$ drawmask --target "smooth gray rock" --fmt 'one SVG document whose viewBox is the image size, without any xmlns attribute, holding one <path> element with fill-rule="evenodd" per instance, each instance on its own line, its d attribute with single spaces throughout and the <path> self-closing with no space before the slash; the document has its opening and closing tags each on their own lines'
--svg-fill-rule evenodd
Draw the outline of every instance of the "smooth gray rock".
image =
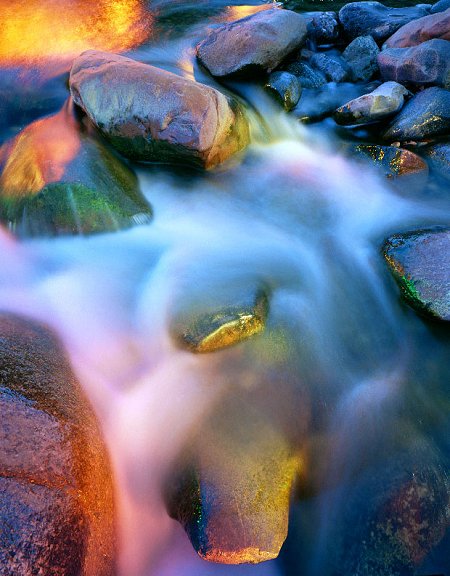
<svg viewBox="0 0 450 576">
<path fill-rule="evenodd" d="M 336 12 L 311 12 L 303 14 L 303 15 L 307 22 L 308 37 L 317 45 L 335 44 L 340 38 L 341 28 Z"/>
<path fill-rule="evenodd" d="M 431 7 L 430 12 L 432 14 L 443 12 L 449 8 L 450 8 L 450 0 L 440 0 L 437 2 Z"/>
<path fill-rule="evenodd" d="M 369 81 L 378 69 L 377 57 L 380 51 L 377 44 L 371 36 L 361 36 L 352 41 L 343 52 L 342 56 L 349 65 L 351 69 L 353 81 Z"/>
<path fill-rule="evenodd" d="M 163 162 L 188 163 L 207 168 L 215 166 L 246 146 L 249 140 L 248 123 L 239 104 L 212 88 L 149 65 L 142 64 L 128 58 L 100 51 L 86 51 L 74 61 L 70 75 L 70 88 L 75 103 L 81 107 L 106 138 L 124 155 L 135 160 Z"/>
<path fill-rule="evenodd" d="M 315 53 L 310 60 L 311 65 L 324 74 L 328 81 L 333 82 L 344 82 L 350 79 L 351 75 L 350 67 L 344 59 L 340 55 L 332 53 Z"/>
<path fill-rule="evenodd" d="M 373 92 L 364 95 L 352 100 L 336 110 L 334 117 L 335 121 L 341 125 L 347 125 L 364 124 L 384 119 L 391 116 L 399 111 L 402 107 L 404 103 L 404 97 L 408 94 L 408 90 L 403 86 L 395 82 L 387 82 L 376 88 Z"/>
<path fill-rule="evenodd" d="M 291 62 L 286 68 L 287 71 L 295 75 L 299 80 L 302 88 L 319 88 L 327 83 L 327 79 L 323 73 L 315 69 L 306 62 Z"/>
<path fill-rule="evenodd" d="M 432 172 L 450 182 L 450 141 L 445 142 L 440 142 L 427 147 L 421 150 L 421 153 L 430 165 Z"/>
<path fill-rule="evenodd" d="M 390 126 L 384 134 L 383 138 L 388 141 L 392 142 L 399 141 L 419 141 L 431 137 L 447 134 L 450 130 L 450 92 L 444 89 L 436 87 L 432 87 L 420 92 L 413 97 L 394 118 Z"/>
<path fill-rule="evenodd" d="M 301 95 L 301 86 L 297 77 L 289 72 L 273 72 L 269 77 L 268 81 L 265 86 L 266 91 L 267 91 L 276 97 L 276 99 L 280 101 L 286 111 L 289 111 L 297 105 Z"/>
<path fill-rule="evenodd" d="M 197 57 L 200 62 L 213 76 L 220 77 L 253 72 L 270 72 L 276 68 L 286 56 L 303 44 L 307 36 L 306 21 L 302 16 L 292 11 L 274 8 L 259 12 L 243 19 L 222 25 L 212 30 L 208 36 L 197 47 Z"/>
<path fill-rule="evenodd" d="M 434 85 L 446 87 L 450 87 L 450 41 L 436 39 L 408 48 L 389 48 L 381 52 L 378 57 L 378 63 L 381 75 L 384 80 L 393 80 L 401 83 L 412 84 L 419 86 L 427 86 Z"/>
<path fill-rule="evenodd" d="M 428 13 L 426 9 L 418 7 L 411 7 L 393 8 L 387 7 L 378 2 L 353 2 L 342 7 L 339 13 L 339 18 L 342 25 L 347 36 L 351 39 L 361 36 L 370 35 L 379 43 L 386 39 L 402 26 L 413 20 L 427 15 Z"/>
<path fill-rule="evenodd" d="M 404 299 L 418 312 L 432 319 L 437 319 L 443 321 L 450 321 L 450 228 L 435 228 L 437 229 L 422 230 L 391 236 L 386 242 L 383 249 L 385 258 L 395 279 L 399 285 Z"/>
<path fill-rule="evenodd" d="M 442 13 L 432 14 L 411 22 L 402 27 L 385 42 L 383 48 L 398 48 L 415 46 L 432 39 L 437 39 L 450 40 L 450 8 Z"/>
</svg>

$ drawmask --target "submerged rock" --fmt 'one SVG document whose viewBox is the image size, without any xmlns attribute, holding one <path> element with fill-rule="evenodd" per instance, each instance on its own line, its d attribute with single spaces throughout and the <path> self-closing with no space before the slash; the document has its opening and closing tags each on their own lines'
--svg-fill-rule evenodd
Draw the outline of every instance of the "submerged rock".
<svg viewBox="0 0 450 576">
<path fill-rule="evenodd" d="M 435 85 L 446 87 L 450 87 L 450 41 L 436 39 L 408 48 L 389 48 L 381 52 L 378 57 L 378 63 L 381 75 L 384 80 L 394 80 L 398 82 L 412 84 L 420 86 Z"/>
<path fill-rule="evenodd" d="M 384 256 L 396 281 L 399 285 L 404 299 L 418 312 L 430 318 L 449 321 L 450 317 L 450 228 L 436 228 L 427 230 L 421 230 L 402 234 L 398 234 L 388 238 L 383 248 Z"/>
<path fill-rule="evenodd" d="M 275 98 L 281 102 L 285 110 L 290 111 L 298 102 L 301 95 L 301 86 L 297 77 L 289 72 L 274 72 L 270 75 L 265 87 L 266 90 L 275 96 Z"/>
<path fill-rule="evenodd" d="M 450 40 L 450 8 L 442 13 L 432 14 L 411 22 L 402 27 L 386 41 L 384 47 L 389 48 L 398 48 L 415 46 L 432 39 L 437 39 Z"/>
<path fill-rule="evenodd" d="M 350 79 L 351 73 L 350 65 L 338 54 L 332 53 L 315 53 L 310 60 L 311 65 L 324 74 L 328 81 L 333 82 L 344 82 Z"/>
<path fill-rule="evenodd" d="M 344 59 L 350 67 L 353 81 L 369 81 L 378 69 L 377 57 L 380 51 L 376 43 L 371 36 L 361 36 L 351 42 L 344 51 L 342 55 Z"/>
<path fill-rule="evenodd" d="M 390 126 L 383 135 L 384 140 L 393 142 L 397 141 L 420 140 L 445 134 L 450 131 L 450 92 L 441 88 L 433 87 L 420 92 L 413 97 L 394 118 Z"/>
<path fill-rule="evenodd" d="M 45 326 L 10 315 L 0 314 L 0 502 L 0 571 L 1 575 L 42 574 L 50 576 L 111 576 L 115 575 L 114 546 L 113 490 L 110 465 L 98 425 L 59 343 Z"/>
<path fill-rule="evenodd" d="M 317 45 L 335 44 L 339 39 L 340 33 L 341 32 L 340 25 L 336 12 L 312 12 L 303 14 L 303 15 L 307 22 L 307 29 L 309 38 Z"/>
<path fill-rule="evenodd" d="M 19 236 L 44 236 L 64 234 L 84 234 L 111 231 L 150 221 L 151 217 L 151 208 L 139 191 L 137 179 L 129 167 L 111 152 L 97 139 L 90 135 L 73 113 L 73 105 L 69 100 L 61 111 L 55 115 L 37 121 L 28 126 L 16 137 L 0 147 L 0 220 Z"/>
<path fill-rule="evenodd" d="M 448 141 L 434 144 L 425 148 L 421 152 L 428 162 L 433 172 L 448 181 L 450 181 L 450 144 Z"/>
<path fill-rule="evenodd" d="M 248 124 L 240 105 L 214 89 L 152 66 L 143 64 L 122 56 L 96 51 L 86 51 L 74 61 L 70 75 L 70 88 L 75 103 L 81 107 L 101 132 L 123 155 L 138 161 L 188 163 L 207 168 L 215 166 L 246 146 L 249 141 Z"/>
<path fill-rule="evenodd" d="M 307 37 L 306 20 L 300 15 L 292 11 L 274 8 L 262 11 L 237 21 L 222 25 L 211 31 L 207 38 L 197 46 L 197 56 L 202 65 L 214 76 L 220 77 L 252 72 L 270 72 L 275 69 L 286 56 L 303 44 Z"/>
<path fill-rule="evenodd" d="M 408 94 L 408 90 L 403 86 L 395 82 L 385 82 L 370 93 L 350 101 L 335 111 L 334 116 L 335 121 L 341 125 L 365 124 L 383 119 L 393 115 L 401 109 L 404 103 L 404 97 Z"/>
<path fill-rule="evenodd" d="M 434 4 L 433 5 L 430 10 L 430 13 L 435 14 L 441 12 L 443 12 L 449 8 L 450 8 L 450 0 L 440 0 Z"/>
<path fill-rule="evenodd" d="M 301 62 L 293 62 L 288 65 L 285 70 L 296 76 L 299 80 L 302 88 L 317 88 L 322 86 L 326 84 L 327 82 L 325 75 L 312 67 L 308 64 L 300 61 Z"/>
<path fill-rule="evenodd" d="M 379 44 L 393 34 L 398 29 L 412 20 L 425 16 L 429 13 L 425 9 L 418 6 L 414 7 L 390 8 L 378 2 L 367 1 L 350 3 L 343 6 L 339 12 L 339 18 L 346 34 L 349 38 L 353 39 L 359 36 L 371 35 Z"/>
</svg>

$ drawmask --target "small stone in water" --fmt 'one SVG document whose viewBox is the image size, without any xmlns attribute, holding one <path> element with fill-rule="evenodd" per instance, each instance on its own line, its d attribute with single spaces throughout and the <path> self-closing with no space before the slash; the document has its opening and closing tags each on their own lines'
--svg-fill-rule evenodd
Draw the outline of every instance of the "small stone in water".
<svg viewBox="0 0 450 576">
<path fill-rule="evenodd" d="M 372 92 L 359 97 L 347 103 L 335 111 L 334 116 L 335 121 L 341 125 L 345 125 L 364 124 L 380 120 L 393 115 L 401 109 L 404 103 L 404 96 L 408 94 L 408 90 L 403 86 L 395 82 L 385 82 Z"/>
<path fill-rule="evenodd" d="M 419 141 L 431 137 L 439 136 L 448 133 L 450 129 L 450 92 L 441 88 L 432 87 L 416 94 L 402 109 L 394 118 L 390 126 L 383 135 L 384 140 L 405 142 L 412 140 Z"/>
<path fill-rule="evenodd" d="M 381 77 L 385 80 L 393 80 L 402 83 L 424 86 L 434 85 L 446 87 L 450 87 L 450 41 L 436 39 L 430 40 L 419 45 L 406 48 L 388 48 L 382 51 L 378 56 L 378 64 L 380 69 Z"/>
<path fill-rule="evenodd" d="M 311 65 L 324 74 L 327 79 L 331 82 L 344 82 L 350 79 L 351 73 L 350 67 L 347 63 L 339 54 L 331 53 L 315 53 L 310 60 Z"/>
<path fill-rule="evenodd" d="M 351 42 L 344 51 L 342 55 L 344 59 L 349 65 L 351 69 L 352 77 L 353 81 L 369 81 L 378 69 L 377 57 L 380 51 L 376 43 L 371 36 L 361 36 Z"/>
<path fill-rule="evenodd" d="M 302 62 L 291 62 L 286 68 L 287 71 L 296 76 L 299 80 L 302 88 L 318 88 L 326 84 L 327 82 L 325 75 L 317 70 L 311 67 L 308 63 Z"/>
<path fill-rule="evenodd" d="M 282 104 L 286 111 L 289 111 L 297 105 L 301 95 L 301 86 L 297 77 L 289 72 L 273 72 L 269 77 L 268 81 L 265 86 L 266 90 L 274 95 Z"/>
<path fill-rule="evenodd" d="M 385 42 L 383 48 L 398 48 L 415 46 L 432 39 L 437 39 L 450 40 L 450 8 L 443 13 L 432 14 L 411 22 L 401 28 Z"/>
<path fill-rule="evenodd" d="M 399 285 L 404 298 L 416 311 L 430 318 L 445 321 L 450 321 L 450 228 L 436 228 L 395 235 L 387 239 L 383 249 L 384 256 L 389 265 L 392 274 Z"/>
<path fill-rule="evenodd" d="M 317 45 L 322 45 L 333 44 L 337 42 L 340 35 L 340 26 L 336 12 L 312 12 L 303 14 L 307 22 L 308 37 Z"/>
</svg>

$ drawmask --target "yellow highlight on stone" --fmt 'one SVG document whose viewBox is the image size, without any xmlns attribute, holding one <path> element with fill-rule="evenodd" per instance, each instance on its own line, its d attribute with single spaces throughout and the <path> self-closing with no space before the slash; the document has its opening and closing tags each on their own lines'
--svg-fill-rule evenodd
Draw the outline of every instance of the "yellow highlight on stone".
<svg viewBox="0 0 450 576">
<path fill-rule="evenodd" d="M 234 321 L 228 322 L 204 338 L 196 347 L 194 351 L 203 353 L 218 350 L 233 345 L 254 335 L 259 333 L 264 330 L 265 322 L 265 318 L 258 315 L 246 314 L 242 314 Z"/>
</svg>

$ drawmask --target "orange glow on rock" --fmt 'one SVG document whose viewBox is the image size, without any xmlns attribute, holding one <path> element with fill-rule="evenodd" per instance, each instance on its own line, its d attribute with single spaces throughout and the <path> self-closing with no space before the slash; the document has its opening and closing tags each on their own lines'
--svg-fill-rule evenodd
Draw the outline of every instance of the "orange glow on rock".
<svg viewBox="0 0 450 576">
<path fill-rule="evenodd" d="M 226 21 L 233 21 L 238 20 L 265 10 L 273 8 L 275 6 L 272 4 L 265 4 L 261 5 L 251 5 L 231 6 L 227 8 L 226 17 Z"/>
<path fill-rule="evenodd" d="M 9 0 L 0 4 L 0 20 L 1 24 L 0 45 L 0 66 L 34 66 L 50 61 L 57 63 L 67 62 L 87 49 L 98 49 L 119 52 L 130 49 L 141 43 L 150 35 L 152 19 L 150 13 L 145 10 L 140 0 L 76 0 L 62 3 L 58 0 Z"/>
</svg>

